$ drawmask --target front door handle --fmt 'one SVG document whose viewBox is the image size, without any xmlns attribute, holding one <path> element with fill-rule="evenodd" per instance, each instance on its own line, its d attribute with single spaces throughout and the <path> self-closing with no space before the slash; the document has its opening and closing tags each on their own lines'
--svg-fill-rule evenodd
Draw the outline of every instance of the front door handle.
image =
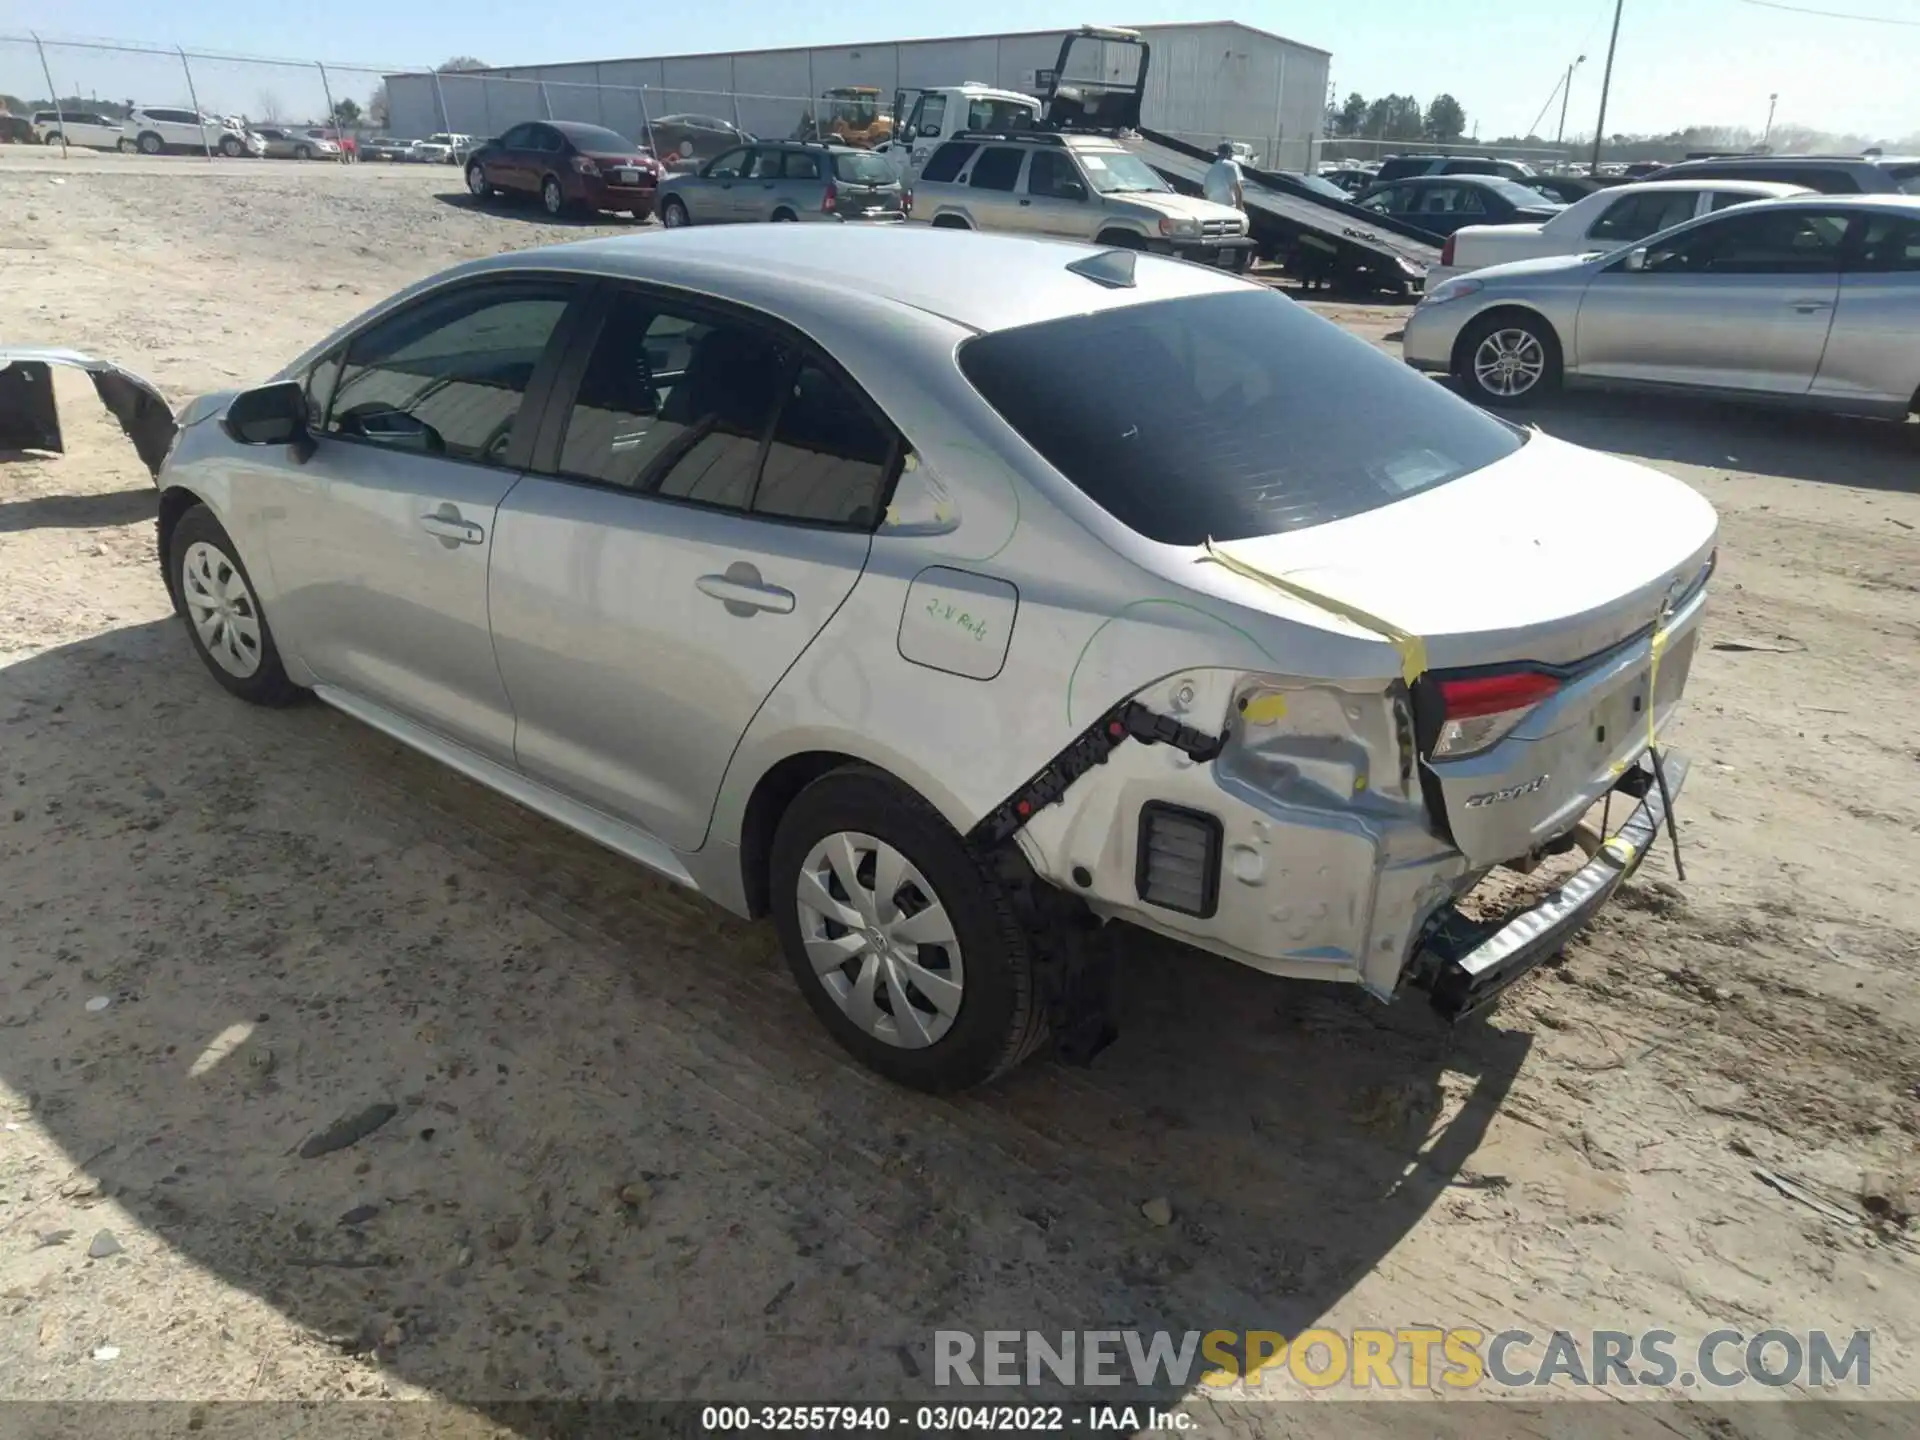
<svg viewBox="0 0 1920 1440">
<path fill-rule="evenodd" d="M 438 538 L 449 547 L 460 544 L 479 545 L 484 539 L 484 529 L 479 525 L 460 518 L 457 511 L 450 506 L 445 506 L 437 513 L 424 515 L 419 518 L 421 528 Z"/>
<path fill-rule="evenodd" d="M 780 614 L 789 614 L 795 609 L 795 597 L 791 591 L 765 583 L 756 567 L 746 562 L 734 562 L 724 574 L 699 576 L 695 586 L 703 593 L 722 602 L 730 614 L 743 618 L 764 611 Z"/>
<path fill-rule="evenodd" d="M 1023 207 L 1030 206 L 1031 202 L 1030 198 L 1021 198 L 1018 203 Z"/>
<path fill-rule="evenodd" d="M 1833 301 L 1807 299 L 1789 302 L 1798 313 L 1807 314 L 1815 313 L 1820 310 L 1833 308 Z"/>
</svg>

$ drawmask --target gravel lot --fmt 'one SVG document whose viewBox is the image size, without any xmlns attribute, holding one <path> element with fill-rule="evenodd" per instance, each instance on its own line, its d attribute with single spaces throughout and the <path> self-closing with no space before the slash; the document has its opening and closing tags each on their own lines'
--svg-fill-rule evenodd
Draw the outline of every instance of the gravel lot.
<svg viewBox="0 0 1920 1440">
<path fill-rule="evenodd" d="M 270 713 L 232 702 L 200 670 L 154 569 L 152 485 L 81 379 L 60 378 L 67 458 L 0 457 L 0 1399 L 435 1397 L 494 1417 L 527 1397 L 927 1398 L 936 1327 L 1254 1329 L 1434 1323 L 1484 1328 L 1872 1329 L 1874 1395 L 1920 1398 L 1914 1197 L 1920 1117 L 1920 851 L 1920 430 L 1708 406 L 1581 396 L 1538 414 L 1550 433 L 1657 465 L 1706 493 L 1725 520 L 1716 606 L 1676 740 L 1697 762 L 1680 810 L 1690 883 L 1675 886 L 1665 847 L 1602 922 L 1484 1023 L 1447 1034 L 1424 1014 L 1140 944 L 1120 1042 L 1089 1071 L 1036 1062 L 988 1093 L 944 1102 L 889 1088 L 840 1057 L 790 985 L 770 926 L 742 924 L 317 705 Z M 402 283 L 469 256 L 638 227 L 547 224 L 530 211 L 473 208 L 452 169 L 50 156 L 0 151 L 0 341 L 68 344 L 125 362 L 176 398 L 258 376 Z M 1772 1434 L 1778 1417 L 1670 1407 L 1658 1425 L 1684 1435 Z M 308 1136 L 376 1105 L 392 1118 L 348 1148 L 302 1159 Z M 1317 307 L 1390 347 L 1399 311 L 1329 302 Z M 1280 1410 L 1213 1415 L 1222 1428 L 1298 1432 Z M 1175 1218 L 1156 1227 L 1140 1206 L 1161 1197 Z"/>
</svg>

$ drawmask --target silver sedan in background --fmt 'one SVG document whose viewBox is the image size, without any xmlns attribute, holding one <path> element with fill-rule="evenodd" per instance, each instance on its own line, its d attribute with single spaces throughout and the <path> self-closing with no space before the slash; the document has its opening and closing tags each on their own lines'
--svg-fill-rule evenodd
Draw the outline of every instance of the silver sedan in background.
<svg viewBox="0 0 1920 1440">
<path fill-rule="evenodd" d="M 1441 283 L 1418 305 L 1405 330 L 1403 355 L 1416 368 L 1453 375 L 1471 399 L 1491 405 L 1523 405 L 1567 383 L 1687 390 L 1901 419 L 1920 401 L 1920 197 L 1813 195 L 1739 205 L 1670 229 L 1626 250 L 1501 264 Z"/>
</svg>

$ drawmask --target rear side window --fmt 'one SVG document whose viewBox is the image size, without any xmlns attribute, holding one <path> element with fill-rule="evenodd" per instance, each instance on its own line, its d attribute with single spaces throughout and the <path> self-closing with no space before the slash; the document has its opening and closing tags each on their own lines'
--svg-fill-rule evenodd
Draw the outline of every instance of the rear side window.
<svg viewBox="0 0 1920 1440">
<path fill-rule="evenodd" d="M 1649 192 L 1619 199 L 1590 230 L 1588 235 L 1595 240 L 1623 244 L 1641 239 L 1692 218 L 1697 201 L 1697 191 Z"/>
<path fill-rule="evenodd" d="M 1865 222 L 1859 259 L 1851 268 L 1871 272 L 1920 272 L 1920 221 L 1893 216 L 1875 216 Z"/>
<path fill-rule="evenodd" d="M 954 181 L 967 161 L 978 147 L 972 143 L 950 142 L 940 146 L 931 157 L 921 173 L 921 180 L 925 182 L 941 183 Z"/>
<path fill-rule="evenodd" d="M 1020 170 L 1024 152 L 1018 148 L 1003 146 L 987 146 L 974 165 L 971 178 L 972 188 L 1009 192 L 1013 189 Z"/>
<path fill-rule="evenodd" d="M 968 341 L 958 353 L 961 371 L 1011 427 L 1094 502 L 1148 540 L 1184 546 L 1292 531 L 1360 514 L 1456 479 L 1511 454 L 1524 442 L 1521 434 L 1272 291 L 1235 291 L 1119 308 L 993 333 Z"/>
<path fill-rule="evenodd" d="M 872 528 L 878 523 L 881 498 L 893 450 L 893 436 L 848 386 L 812 359 L 801 363 L 783 401 L 752 502 L 753 513 L 780 518 Z"/>
<path fill-rule="evenodd" d="M 785 156 L 783 174 L 785 179 L 802 180 L 815 180 L 820 178 L 820 156 L 801 152 L 790 152 Z"/>
</svg>

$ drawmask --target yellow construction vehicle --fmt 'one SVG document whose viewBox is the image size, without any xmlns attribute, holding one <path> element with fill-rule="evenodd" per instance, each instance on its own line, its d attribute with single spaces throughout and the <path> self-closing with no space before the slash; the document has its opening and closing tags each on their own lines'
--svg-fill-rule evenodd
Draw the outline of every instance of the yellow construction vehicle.
<svg viewBox="0 0 1920 1440">
<path fill-rule="evenodd" d="M 813 137 L 862 148 L 871 148 L 890 139 L 894 131 L 891 116 L 881 108 L 881 89 L 871 86 L 840 86 L 823 91 Z"/>
</svg>

